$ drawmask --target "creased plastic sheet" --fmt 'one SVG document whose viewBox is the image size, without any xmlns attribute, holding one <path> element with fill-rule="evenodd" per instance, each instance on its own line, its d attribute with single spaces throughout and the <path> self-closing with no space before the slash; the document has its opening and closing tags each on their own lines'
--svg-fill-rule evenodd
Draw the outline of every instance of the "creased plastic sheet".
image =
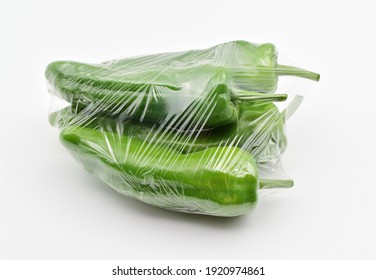
<svg viewBox="0 0 376 280">
<path fill-rule="evenodd" d="M 291 187 L 294 183 L 284 173 L 281 157 L 287 146 L 286 122 L 302 101 L 302 96 L 289 96 L 287 92 L 278 92 L 278 81 L 283 76 L 294 76 L 315 81 L 319 80 L 319 74 L 295 67 L 278 64 L 276 48 L 271 44 L 255 44 L 243 41 L 234 41 L 215 46 L 207 49 L 149 55 L 93 64 L 70 61 L 59 61 L 49 64 L 45 72 L 51 97 L 49 118 L 50 124 L 60 129 L 60 141 L 85 169 L 107 183 L 122 194 L 156 206 L 175 211 L 220 216 L 235 216 L 247 213 L 255 206 L 261 189 L 280 187 Z M 286 103 L 281 110 L 280 103 Z"/>
</svg>

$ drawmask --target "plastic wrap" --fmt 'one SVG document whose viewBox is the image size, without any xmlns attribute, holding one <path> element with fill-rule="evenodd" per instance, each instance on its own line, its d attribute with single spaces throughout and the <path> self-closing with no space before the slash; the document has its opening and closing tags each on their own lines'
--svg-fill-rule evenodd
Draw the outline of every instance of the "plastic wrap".
<svg viewBox="0 0 376 280">
<path fill-rule="evenodd" d="M 122 194 L 162 208 L 176 211 L 219 216 L 235 216 L 247 213 L 257 202 L 260 189 L 276 187 L 290 187 L 294 182 L 284 176 L 281 156 L 288 145 L 285 130 L 286 117 L 297 107 L 295 98 L 283 111 L 277 106 L 279 102 L 285 102 L 288 96 L 286 92 L 278 93 L 278 79 L 284 74 L 318 81 L 318 74 L 298 68 L 278 64 L 276 48 L 271 44 L 259 45 L 243 41 L 233 41 L 206 49 L 141 56 L 95 64 L 91 64 L 69 61 L 59 61 L 49 64 L 46 70 L 46 76 L 52 97 L 49 122 L 60 129 L 60 141 L 88 172 L 93 174 Z"/>
</svg>

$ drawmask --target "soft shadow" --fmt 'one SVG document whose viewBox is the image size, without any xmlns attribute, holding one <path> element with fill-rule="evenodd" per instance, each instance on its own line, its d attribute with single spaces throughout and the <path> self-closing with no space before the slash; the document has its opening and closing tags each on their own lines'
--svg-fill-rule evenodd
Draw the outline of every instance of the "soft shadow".
<svg viewBox="0 0 376 280">
<path fill-rule="evenodd" d="M 192 214 L 172 211 L 156 207 L 137 200 L 132 198 L 127 197 L 119 193 L 113 189 L 107 184 L 94 176 L 90 176 L 88 180 L 91 186 L 104 193 L 104 195 L 110 196 L 113 201 L 121 206 L 124 210 L 128 212 L 130 211 L 135 213 L 135 215 L 142 215 L 159 219 L 166 219 L 175 221 L 178 223 L 182 222 L 187 223 L 198 224 L 207 227 L 221 228 L 222 229 L 238 227 L 249 222 L 250 215 L 245 215 L 234 217 L 221 217 L 198 214 Z"/>
</svg>

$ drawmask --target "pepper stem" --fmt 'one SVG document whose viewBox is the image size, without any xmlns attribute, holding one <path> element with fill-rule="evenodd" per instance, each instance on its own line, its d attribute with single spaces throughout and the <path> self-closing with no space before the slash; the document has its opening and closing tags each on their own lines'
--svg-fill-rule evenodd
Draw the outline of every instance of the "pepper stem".
<svg viewBox="0 0 376 280">
<path fill-rule="evenodd" d="M 258 101 L 263 102 L 276 102 L 285 101 L 289 95 L 285 94 L 264 94 L 252 91 L 247 91 L 237 90 L 236 93 L 232 93 L 232 99 L 237 100 L 244 100 L 258 102 Z"/>
<path fill-rule="evenodd" d="M 301 77 L 315 81 L 319 81 L 320 77 L 320 74 L 303 69 L 292 66 L 284 65 L 279 65 L 279 64 L 275 66 L 275 73 L 280 76 L 284 75 Z"/>
<path fill-rule="evenodd" d="M 290 179 L 260 179 L 259 182 L 260 189 L 264 189 L 279 188 L 288 188 L 293 187 L 294 183 L 294 181 Z"/>
</svg>

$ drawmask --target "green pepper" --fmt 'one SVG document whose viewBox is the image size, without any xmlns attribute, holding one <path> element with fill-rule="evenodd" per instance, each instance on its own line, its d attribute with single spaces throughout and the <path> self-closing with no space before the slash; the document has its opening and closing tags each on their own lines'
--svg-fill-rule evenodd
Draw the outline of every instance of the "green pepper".
<svg viewBox="0 0 376 280">
<path fill-rule="evenodd" d="M 236 147 L 223 147 L 209 148 L 202 151 L 186 154 L 181 154 L 156 143 L 152 144 L 130 136 L 78 126 L 68 126 L 61 131 L 60 138 L 64 145 L 88 172 L 92 173 L 122 194 L 165 209 L 177 211 L 218 216 L 235 216 L 247 213 L 257 203 L 257 191 L 264 186 L 258 177 L 258 170 L 252 156 L 248 153 Z M 292 186 L 292 180 L 275 181 L 265 180 L 265 186 L 269 187 L 273 184 L 284 187 Z"/>
<path fill-rule="evenodd" d="M 203 73 L 209 73 L 213 76 L 217 73 L 221 73 L 224 79 L 235 87 L 249 91 L 266 92 L 274 92 L 277 86 L 278 76 L 289 75 L 310 79 L 315 81 L 319 80 L 319 74 L 291 66 L 277 64 L 277 52 L 275 46 L 269 43 L 259 45 L 243 41 L 231 41 L 207 49 L 157 54 L 110 61 L 99 64 L 87 64 L 69 61 L 54 62 L 47 67 L 46 76 L 51 83 L 56 76 L 72 82 L 71 87 L 78 89 L 83 85 L 91 85 L 112 90 L 121 90 L 142 91 L 145 85 L 150 85 L 168 87 L 174 89 L 178 88 L 182 82 L 187 80 L 186 76 L 193 78 Z"/>
<path fill-rule="evenodd" d="M 101 130 L 112 131 L 117 133 L 149 142 L 164 145 L 174 149 L 179 152 L 184 153 L 196 152 L 210 147 L 225 146 L 237 146 L 251 153 L 254 157 L 257 163 L 262 162 L 267 162 L 279 157 L 286 147 L 286 137 L 284 133 L 284 116 L 273 103 L 252 103 L 243 101 L 238 103 L 239 113 L 238 122 L 214 129 L 198 130 L 189 130 L 181 131 L 173 129 L 169 129 L 163 126 L 142 123 L 134 121 L 126 121 L 108 116 L 87 114 L 83 111 L 77 112 L 75 108 L 67 107 L 50 115 L 50 123 L 54 126 L 58 126 L 62 128 L 69 125 L 78 125 L 85 126 Z"/>
<path fill-rule="evenodd" d="M 176 88 L 165 85 L 141 84 L 125 84 L 124 87 L 132 86 L 132 91 L 128 88 L 123 90 L 112 90 L 117 86 L 108 84 L 101 86 L 95 86 L 87 84 L 80 86 L 79 90 L 72 88 L 73 82 L 81 77 L 63 79 L 55 85 L 60 88 L 53 90 L 77 108 L 86 108 L 86 112 L 91 114 L 102 113 L 124 120 L 131 119 L 143 122 L 157 123 L 172 127 L 187 128 L 187 126 L 204 127 L 215 127 L 237 122 L 238 111 L 234 100 L 250 99 L 254 102 L 269 100 L 282 101 L 288 97 L 284 94 L 263 94 L 238 90 L 236 94 L 229 89 L 227 85 L 219 83 L 221 79 L 208 72 L 192 77 L 185 75 L 186 81 L 182 87 Z M 54 79 L 59 79 L 57 75 Z"/>
<path fill-rule="evenodd" d="M 234 122 L 237 116 L 236 109 L 233 104 L 235 100 L 242 99 L 253 96 L 255 91 L 263 93 L 276 91 L 278 75 L 294 75 L 316 80 L 320 78 L 318 74 L 301 69 L 277 64 L 275 48 L 272 44 L 255 45 L 244 41 L 234 41 L 203 50 L 161 54 L 108 62 L 101 64 L 88 64 L 66 61 L 60 61 L 52 63 L 46 68 L 46 75 L 52 93 L 80 107 L 92 106 L 97 111 L 111 112 L 129 118 L 156 123 L 169 123 L 175 127 L 189 119 L 201 126 L 214 127 Z M 281 97 L 274 96 L 276 101 Z"/>
</svg>

